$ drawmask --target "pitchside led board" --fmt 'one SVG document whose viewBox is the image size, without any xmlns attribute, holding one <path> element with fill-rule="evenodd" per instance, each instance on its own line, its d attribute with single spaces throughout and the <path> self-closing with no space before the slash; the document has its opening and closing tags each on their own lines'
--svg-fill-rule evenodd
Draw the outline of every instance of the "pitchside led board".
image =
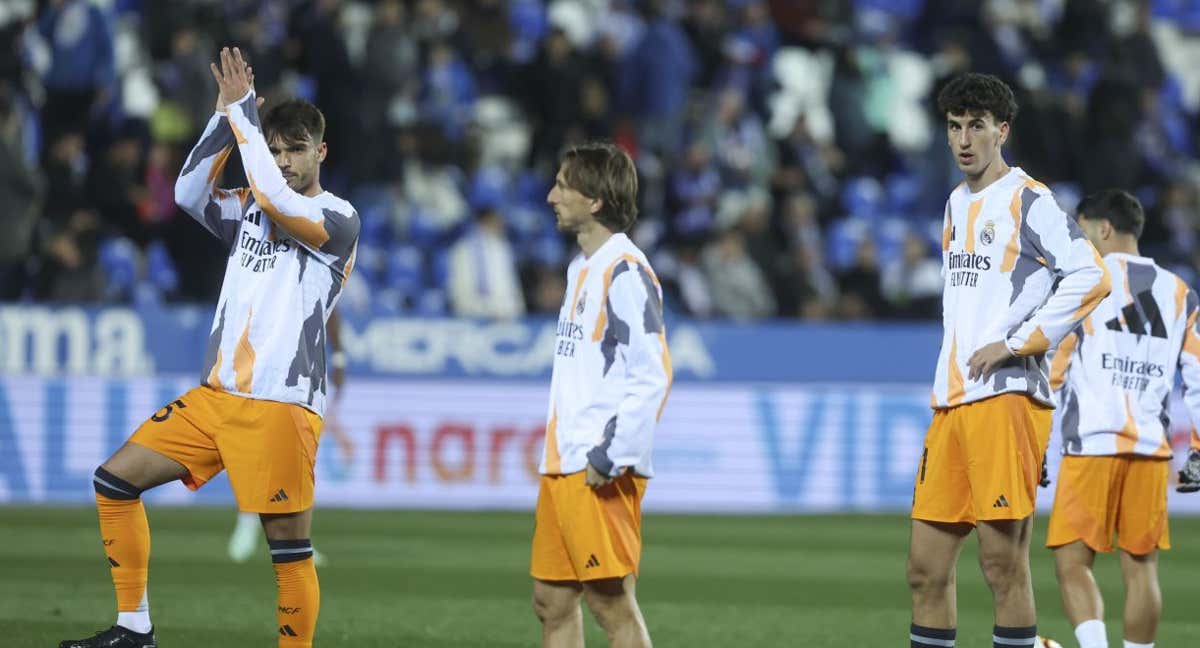
<svg viewBox="0 0 1200 648">
<path fill-rule="evenodd" d="M 913 475 L 929 419 L 929 388 L 941 333 L 936 326 L 705 325 L 670 317 L 668 324 L 676 380 L 656 435 L 654 458 L 656 474 L 644 502 L 648 510 L 695 512 L 767 512 L 906 511 L 911 502 Z M 348 385 L 327 416 L 327 427 L 339 427 L 351 441 L 346 447 L 327 435 L 318 452 L 317 501 L 323 505 L 378 508 L 532 509 L 536 496 L 536 467 L 543 439 L 555 325 L 543 320 L 499 324 L 350 313 L 341 328 L 350 362 Z M 189 307 L 154 310 L 5 307 L 0 308 L 0 503 L 91 502 L 91 472 L 140 422 L 198 382 L 212 312 Z M 162 503 L 232 505 L 228 482 L 222 477 L 195 493 L 175 484 L 153 491 L 147 499 Z M 1178 462 L 1187 443 L 1191 423 L 1178 408 L 1171 419 Z M 1200 496 L 1172 495 L 1172 511 L 1200 513 Z M 1051 440 L 1050 473 L 1057 467 L 1057 440 Z M 1044 509 L 1052 500 L 1053 488 L 1042 491 L 1039 503 Z"/>
</svg>

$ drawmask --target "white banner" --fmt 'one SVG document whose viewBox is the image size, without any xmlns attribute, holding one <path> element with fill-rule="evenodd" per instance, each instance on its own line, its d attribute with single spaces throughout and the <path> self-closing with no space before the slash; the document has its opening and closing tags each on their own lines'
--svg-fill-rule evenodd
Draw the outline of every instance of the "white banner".
<svg viewBox="0 0 1200 648">
<path fill-rule="evenodd" d="M 927 386 L 706 385 L 692 383 L 675 385 L 656 435 L 654 457 L 657 475 L 646 492 L 646 510 L 704 512 L 786 512 L 905 511 L 910 507 L 913 476 L 930 416 Z M 382 380 L 352 380 L 329 417 L 318 455 L 317 506 L 453 509 L 532 509 L 537 495 L 536 465 L 542 449 L 548 385 L 539 383 Z M 144 419 L 194 385 L 193 375 L 167 378 L 0 378 L 0 503 L 92 501 L 91 473 Z M 222 478 L 193 493 L 174 483 L 150 492 L 148 500 L 175 504 L 206 503 L 233 506 L 227 482 Z M 1200 513 L 1200 495 L 1172 495 L 1172 511 Z M 1185 418 L 1176 417 L 1177 464 L 1182 458 L 1189 430 Z M 1050 470 L 1056 472 L 1058 439 L 1051 440 Z M 1041 492 L 1039 507 L 1048 508 L 1054 487 Z"/>
</svg>

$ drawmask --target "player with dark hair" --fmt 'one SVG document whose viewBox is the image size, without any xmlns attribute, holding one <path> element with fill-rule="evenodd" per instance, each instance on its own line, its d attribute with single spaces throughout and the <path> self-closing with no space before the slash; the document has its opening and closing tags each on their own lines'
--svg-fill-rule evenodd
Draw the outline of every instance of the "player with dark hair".
<svg viewBox="0 0 1200 648">
<path fill-rule="evenodd" d="M 1005 162 L 1001 152 L 1018 109 L 1010 88 L 994 76 L 967 73 L 946 84 L 937 101 L 945 121 L 949 147 L 965 177 L 946 202 L 942 242 L 944 278 L 943 311 L 944 334 L 930 403 L 935 410 L 916 472 L 908 571 L 913 607 L 910 641 L 912 647 L 937 648 L 953 647 L 956 636 L 956 562 L 967 534 L 977 531 L 981 570 L 993 594 L 995 615 L 992 644 L 998 648 L 1022 648 L 1036 645 L 1036 617 L 1028 560 L 1036 491 L 1051 424 L 1052 401 L 1046 352 L 1076 326 L 1109 293 L 1109 277 L 1100 258 L 1073 220 L 1060 210 L 1048 188 Z"/>
<path fill-rule="evenodd" d="M 351 271 L 361 225 L 352 205 L 320 188 L 319 171 L 326 152 L 323 116 L 313 105 L 297 100 L 284 102 L 260 119 L 252 72 L 237 49 L 224 48 L 212 71 L 220 90 L 216 110 L 181 171 L 175 187 L 176 202 L 230 250 L 224 280 L 213 323 L 201 385 L 164 406 L 137 429 L 126 444 L 95 471 L 94 481 L 101 534 L 117 595 L 117 624 L 90 638 L 60 643 L 60 648 L 152 648 L 157 645 L 150 618 L 147 592 L 150 534 L 141 493 L 175 479 L 195 490 L 226 469 L 240 510 L 260 514 L 276 571 L 279 646 L 311 646 L 320 604 L 310 538 L 315 458 L 326 400 L 325 324 Z M 215 183 L 236 145 L 250 187 L 236 190 L 216 189 Z"/>
<path fill-rule="evenodd" d="M 1179 370 L 1184 386 L 1184 401 L 1194 424 L 1200 424 L 1200 301 L 1183 280 L 1139 253 L 1138 241 L 1146 221 L 1138 199 L 1124 191 L 1107 190 L 1086 197 L 1077 208 L 1077 223 L 1101 254 L 1113 280 L 1113 292 L 1059 344 L 1052 361 L 1051 387 L 1060 394 L 1061 411 L 1058 420 L 1064 452 L 1046 543 L 1054 551 L 1063 606 L 1082 648 L 1107 648 L 1102 597 L 1091 570 L 1097 552 L 1111 553 L 1113 534 L 1117 535 L 1125 586 L 1124 633 L 1126 648 L 1152 648 L 1161 611 L 1161 597 L 1157 575 L 1157 550 L 1170 548 L 1167 513 L 1167 495 L 1170 458 L 1168 403 Z"/>
<path fill-rule="evenodd" d="M 603 143 L 578 146 L 566 152 L 547 200 L 554 209 L 558 228 L 575 236 L 582 252 L 569 264 L 567 288 L 559 318 L 544 450 L 539 469 L 541 476 L 531 560 L 534 609 L 543 626 L 543 645 L 549 648 L 581 647 L 584 643 L 581 595 L 614 647 L 650 647 L 650 637 L 634 594 L 641 554 L 641 500 L 652 471 L 651 452 L 654 429 L 666 401 L 672 375 L 662 311 L 662 290 L 645 256 L 625 234 L 636 220 L 637 174 L 630 156 L 614 145 Z"/>
</svg>

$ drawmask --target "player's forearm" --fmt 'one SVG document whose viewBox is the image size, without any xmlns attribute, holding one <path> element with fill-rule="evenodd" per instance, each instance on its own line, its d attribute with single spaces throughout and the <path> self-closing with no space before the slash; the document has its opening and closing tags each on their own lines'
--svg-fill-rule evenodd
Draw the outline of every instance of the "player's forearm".
<svg viewBox="0 0 1200 648">
<path fill-rule="evenodd" d="M 250 91 L 242 99 L 227 106 L 229 121 L 234 133 L 242 159 L 245 172 L 256 202 L 271 221 L 299 241 L 314 249 L 319 249 L 329 240 L 330 235 L 324 224 L 324 215 L 310 205 L 302 195 L 294 191 L 288 186 L 271 153 L 262 131 L 254 92 Z"/>
<path fill-rule="evenodd" d="M 217 113 L 210 118 L 199 140 L 188 156 L 175 183 L 174 197 L 177 204 L 195 218 L 202 218 L 204 209 L 211 197 L 215 182 L 220 175 L 235 143 L 234 135 L 225 116 Z"/>
<path fill-rule="evenodd" d="M 1057 344 L 1100 304 L 1111 290 L 1111 280 L 1107 269 L 1093 252 L 1093 262 L 1076 264 L 1062 280 L 1058 288 L 1045 303 L 1007 339 L 1008 346 L 1017 355 L 1023 356 L 1043 353 Z"/>
</svg>

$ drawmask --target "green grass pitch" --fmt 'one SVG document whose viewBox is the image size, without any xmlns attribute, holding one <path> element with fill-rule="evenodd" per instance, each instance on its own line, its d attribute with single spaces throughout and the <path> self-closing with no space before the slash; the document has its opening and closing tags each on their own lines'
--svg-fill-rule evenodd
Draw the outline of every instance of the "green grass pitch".
<svg viewBox="0 0 1200 648">
<path fill-rule="evenodd" d="M 906 645 L 910 608 L 904 573 L 909 524 L 904 516 L 791 516 L 757 517 L 647 515 L 644 525 L 645 549 L 638 595 L 656 647 L 793 646 L 866 647 Z M 529 606 L 528 550 L 533 518 L 528 514 L 318 510 L 313 541 L 330 559 L 320 572 L 323 599 L 316 645 L 367 647 L 495 647 L 539 645 L 539 628 Z M 165 648 L 275 646 L 274 580 L 266 551 L 246 565 L 233 565 L 225 557 L 226 538 L 234 523 L 233 510 L 149 508 L 153 545 L 149 594 L 160 643 Z M 94 510 L 87 508 L 0 508 L 0 643 L 9 648 L 56 646 L 60 639 L 87 635 L 112 623 L 115 600 L 99 541 Z M 1194 645 L 1200 634 L 1200 518 L 1172 520 L 1173 549 L 1159 561 L 1165 605 L 1158 646 Z M 990 600 L 975 560 L 975 541 L 971 539 L 959 565 L 959 647 L 988 648 L 992 623 Z M 1075 645 L 1057 595 L 1050 552 L 1035 545 L 1033 567 L 1042 633 L 1070 646 Z M 1115 556 L 1101 556 L 1096 570 L 1107 600 L 1110 645 L 1120 645 L 1120 576 Z M 590 616 L 586 632 L 590 646 L 607 645 Z M 1044 540 L 1044 515 L 1035 534 L 1035 543 Z"/>
</svg>

